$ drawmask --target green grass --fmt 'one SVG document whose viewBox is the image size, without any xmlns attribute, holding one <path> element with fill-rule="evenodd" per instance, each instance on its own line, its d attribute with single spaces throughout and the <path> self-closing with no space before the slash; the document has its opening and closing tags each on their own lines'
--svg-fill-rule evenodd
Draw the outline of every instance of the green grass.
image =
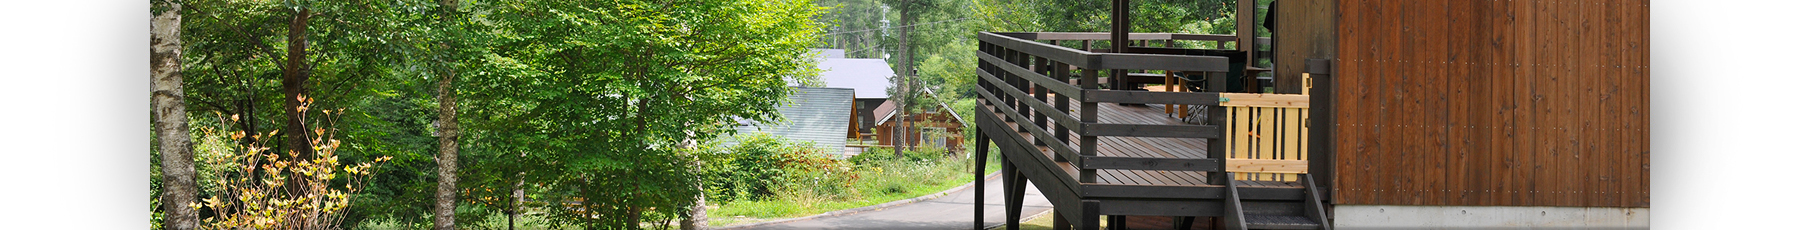
<svg viewBox="0 0 1800 230">
<path fill-rule="evenodd" d="M 911 162 L 899 160 L 886 161 L 856 172 L 859 179 L 852 183 L 849 194 L 833 197 L 802 192 L 786 192 L 770 199 L 747 201 L 736 201 L 709 208 L 709 226 L 724 226 L 814 215 L 833 211 L 867 206 L 928 195 L 969 183 L 973 177 L 967 170 L 973 164 L 972 160 L 956 157 L 942 159 Z M 990 159 L 984 170 L 984 175 L 999 170 L 998 159 Z"/>
</svg>

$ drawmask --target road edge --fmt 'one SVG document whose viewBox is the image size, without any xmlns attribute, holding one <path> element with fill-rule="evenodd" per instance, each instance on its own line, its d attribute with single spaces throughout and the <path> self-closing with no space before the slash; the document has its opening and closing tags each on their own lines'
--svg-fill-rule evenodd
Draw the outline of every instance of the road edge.
<svg viewBox="0 0 1800 230">
<path fill-rule="evenodd" d="M 1054 211 L 1054 207 L 1043 211 L 1036 214 L 1021 218 L 1020 222 L 1022 223 L 1034 220 L 1038 218 L 1045 217 Z M 1005 226 L 1006 223 L 1003 219 L 1002 222 L 990 225 L 984 225 L 982 229 L 999 229 Z"/>
<path fill-rule="evenodd" d="M 844 215 L 879 210 L 896 206 L 914 203 L 921 201 L 938 198 L 970 188 L 977 182 L 973 181 L 967 184 L 932 194 L 908 199 L 892 201 L 885 203 L 855 208 L 834 211 L 808 216 L 783 219 L 762 222 L 748 223 L 712 228 L 720 230 L 746 228 L 759 226 L 785 223 L 816 218 Z M 980 183 L 996 179 L 1000 177 L 1000 172 L 996 172 L 986 175 Z"/>
</svg>

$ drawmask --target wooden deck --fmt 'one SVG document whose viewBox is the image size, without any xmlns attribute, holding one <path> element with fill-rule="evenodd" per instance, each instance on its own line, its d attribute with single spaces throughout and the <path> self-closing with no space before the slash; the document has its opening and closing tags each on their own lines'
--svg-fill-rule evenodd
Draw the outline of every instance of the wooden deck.
<svg viewBox="0 0 1800 230">
<path fill-rule="evenodd" d="M 1120 157 L 1204 159 L 1208 158 L 1205 139 L 1198 138 L 1117 137 L 1116 136 L 1096 137 L 1097 156 Z M 1207 172 L 1185 171 L 1097 169 L 1096 184 L 1113 185 L 1208 185 Z M 1174 125 L 1185 124 L 1175 118 L 1169 117 L 1162 112 L 1162 105 L 1126 106 L 1109 103 L 1102 103 L 1098 112 L 1100 123 L 1133 124 L 1167 124 Z M 1236 180 L 1234 184 L 1243 187 L 1300 188 L 1301 184 L 1293 182 Z M 1067 164 L 1059 164 L 1065 172 L 1074 175 L 1079 173 L 1077 168 Z M 1040 150 L 1047 157 L 1054 158 L 1052 150 L 1045 148 Z M 1028 132 L 1018 133 L 1026 139 L 1035 138 Z M 1069 145 L 1074 146 L 1079 145 L 1079 140 L 1071 140 Z M 1017 123 L 1007 122 L 1009 126 Z"/>
<path fill-rule="evenodd" d="M 1201 138 L 1173 138 L 1102 136 L 1096 138 L 1096 156 L 1117 157 L 1162 158 L 1206 159 L 1206 140 Z M 1206 172 L 1185 171 L 1097 169 L 1096 184 L 1118 185 L 1207 185 Z M 1178 125 L 1185 124 L 1177 119 L 1166 116 L 1159 105 L 1143 106 L 1124 106 L 1112 103 L 1101 103 L 1097 112 L 1099 123 L 1114 124 L 1155 124 Z M 1069 164 L 1059 164 L 1063 170 L 1071 175 L 1079 175 L 1079 169 Z M 1054 158 L 1054 152 L 1046 148 L 1041 150 L 1045 157 Z M 1028 132 L 1020 132 L 1021 136 L 1028 140 L 1035 138 Z M 1080 146 L 1079 139 L 1071 139 L 1068 146 Z M 1079 114 L 1079 109 L 1072 109 L 1071 114 Z M 1014 122 L 1007 122 L 1008 126 L 1016 126 Z M 995 116 L 1006 116 L 996 112 Z"/>
<path fill-rule="evenodd" d="M 1092 229 L 1104 220 L 1100 217 L 1146 216 L 1215 217 L 1226 226 L 1272 226 L 1269 218 L 1245 218 L 1257 215 L 1270 215 L 1285 219 L 1292 216 L 1324 223 L 1321 204 L 1308 176 L 1294 182 L 1228 181 L 1230 172 L 1246 172 L 1242 162 L 1226 157 L 1229 121 L 1224 109 L 1208 109 L 1205 121 L 1186 122 L 1165 112 L 1170 104 L 1193 106 L 1222 106 L 1231 98 L 1224 98 L 1225 77 L 1208 78 L 1206 92 L 1179 92 L 1110 90 L 1098 87 L 1098 75 L 1138 70 L 1193 71 L 1216 74 L 1227 72 L 1226 58 L 1211 56 L 1086 52 L 1023 39 L 1034 34 L 998 34 L 982 32 L 981 38 L 978 102 L 982 105 L 974 115 L 977 124 L 976 159 L 986 159 L 991 142 L 1001 155 L 1003 186 L 1009 200 L 1017 201 L 1030 181 L 1053 205 L 1060 220 L 1083 229 Z M 1018 222 L 1017 202 L 1007 202 L 1009 226 Z M 1041 35 L 1079 38 L 1087 35 L 1037 33 Z"/>
</svg>

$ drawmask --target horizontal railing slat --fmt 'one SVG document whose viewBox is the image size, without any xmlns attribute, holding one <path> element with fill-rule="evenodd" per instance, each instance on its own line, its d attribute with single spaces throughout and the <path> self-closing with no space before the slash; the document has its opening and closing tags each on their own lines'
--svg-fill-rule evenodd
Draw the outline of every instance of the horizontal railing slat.
<svg viewBox="0 0 1800 230">
<path fill-rule="evenodd" d="M 1181 171 L 1201 171 L 1214 172 L 1219 171 L 1217 159 L 1171 158 L 1151 158 L 1084 156 L 1079 167 L 1086 169 L 1114 169 L 1137 170 L 1158 170 Z"/>
<path fill-rule="evenodd" d="M 1217 126 L 1207 125 L 1164 125 L 1142 124 L 1118 124 L 1096 123 L 1084 123 L 1082 135 L 1103 136 L 1155 137 L 1186 138 L 1218 138 L 1219 132 Z"/>
<path fill-rule="evenodd" d="M 999 32 L 995 34 L 1028 40 L 1111 40 L 1110 33 L 1106 32 Z M 1238 39 L 1236 35 L 1214 34 L 1190 34 L 1168 33 L 1131 33 L 1127 36 L 1129 40 L 1178 40 L 1201 41 L 1211 41 L 1234 42 Z M 1268 45 L 1272 41 L 1270 37 L 1256 37 L 1258 45 Z"/>
<path fill-rule="evenodd" d="M 1067 145 L 1067 143 L 1063 143 L 1055 139 L 1053 135 L 1039 127 L 1032 125 L 1017 125 L 1023 127 L 1037 139 L 1045 143 L 1046 146 L 1050 148 L 1059 155 L 1070 161 L 1071 164 L 1080 165 L 1078 161 L 1079 153 Z M 1031 121 L 1012 108 L 1005 106 L 995 106 L 1005 114 L 1019 124 L 1027 124 L 1031 123 L 1021 121 Z"/>
<path fill-rule="evenodd" d="M 1007 85 L 1000 83 L 998 79 L 987 73 L 978 71 L 978 74 L 996 88 L 1000 88 L 1008 94 L 1023 101 L 1035 111 L 1044 114 L 1048 117 L 1054 119 L 1056 124 L 1069 129 L 1072 131 L 1079 133 L 1082 127 L 1079 126 L 1080 122 L 1070 115 L 1063 111 L 1058 110 L 1043 102 L 1038 101 L 1034 98 L 1025 96 L 1022 92 Z M 998 97 L 984 90 L 976 90 L 983 97 L 992 100 L 998 100 Z"/>
<path fill-rule="evenodd" d="M 1092 68 L 1097 60 L 1093 58 L 1091 53 L 1061 46 L 1050 45 L 1003 35 L 999 35 L 988 32 L 981 32 L 977 35 L 979 40 L 997 45 L 1005 48 L 1019 51 L 1033 56 L 1042 57 L 1058 62 L 1065 63 L 1083 68 Z"/>
<path fill-rule="evenodd" d="M 1099 53 L 1101 64 L 1095 68 L 1102 69 L 1158 70 L 1189 71 L 1220 72 L 1229 71 L 1229 58 L 1217 56 L 1203 56 L 1156 54 L 1110 53 Z"/>
<path fill-rule="evenodd" d="M 1219 93 L 1213 92 L 1171 92 L 1103 90 L 1085 90 L 1079 100 L 1085 102 L 1103 102 L 1122 103 L 1145 104 L 1170 104 L 1193 105 L 1217 105 L 1219 102 L 1218 98 Z"/>
<path fill-rule="evenodd" d="M 1043 86 L 1048 90 L 1074 98 L 1080 98 L 1081 93 L 1081 89 L 1075 86 L 1023 68 L 983 52 L 977 52 L 978 57 L 983 61 L 999 67 L 1003 70 L 1013 74 L 1017 75 L 1038 85 Z"/>
</svg>

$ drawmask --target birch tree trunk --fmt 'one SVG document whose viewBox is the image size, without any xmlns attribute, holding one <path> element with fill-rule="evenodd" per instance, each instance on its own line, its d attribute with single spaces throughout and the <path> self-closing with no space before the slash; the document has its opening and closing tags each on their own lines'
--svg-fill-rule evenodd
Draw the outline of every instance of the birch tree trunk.
<svg viewBox="0 0 1800 230">
<path fill-rule="evenodd" d="M 454 64 L 447 62 L 455 62 L 455 58 L 444 58 L 439 60 L 437 89 L 439 106 L 438 110 L 439 116 L 438 120 L 440 124 L 439 153 L 436 160 L 438 165 L 438 182 L 435 196 L 434 219 L 434 229 L 443 230 L 455 230 L 455 219 L 458 146 L 459 129 L 457 119 L 457 104 L 455 92 L 452 84 L 457 75 Z M 449 14 L 453 14 L 458 3 L 456 0 L 444 0 L 440 2 L 443 25 L 449 25 L 453 19 Z M 439 57 L 443 57 L 444 52 L 455 52 L 447 49 L 455 49 L 440 40 L 438 46 Z"/>
<path fill-rule="evenodd" d="M 181 18 L 180 11 L 182 7 L 178 2 L 159 1 L 166 9 L 151 18 L 151 76 L 153 116 L 161 163 L 163 192 L 159 198 L 165 217 L 163 225 L 164 229 L 196 229 L 198 224 L 197 210 L 187 206 L 195 201 L 197 191 L 191 141 L 187 120 L 181 72 L 181 42 L 180 38 Z"/>
<path fill-rule="evenodd" d="M 434 229 L 446 230 L 455 228 L 455 217 L 457 169 L 458 146 L 457 139 L 459 135 L 456 110 L 456 99 L 452 84 L 455 74 L 446 71 L 445 73 L 440 73 L 437 85 L 439 107 L 438 111 L 440 124 L 439 153 L 436 160 L 438 165 L 438 181 L 435 199 Z"/>
<path fill-rule="evenodd" d="M 695 187 L 699 192 L 696 196 L 696 202 L 688 208 L 688 218 L 681 220 L 680 225 L 680 230 L 699 230 L 708 229 L 708 218 L 706 212 L 706 206 L 704 181 L 702 179 L 699 183 L 695 183 Z M 691 149 L 697 147 L 697 141 L 694 140 L 692 132 L 689 132 L 687 138 L 681 142 L 680 148 L 685 149 Z M 691 165 L 696 170 L 703 166 L 705 162 L 696 159 Z"/>
</svg>

